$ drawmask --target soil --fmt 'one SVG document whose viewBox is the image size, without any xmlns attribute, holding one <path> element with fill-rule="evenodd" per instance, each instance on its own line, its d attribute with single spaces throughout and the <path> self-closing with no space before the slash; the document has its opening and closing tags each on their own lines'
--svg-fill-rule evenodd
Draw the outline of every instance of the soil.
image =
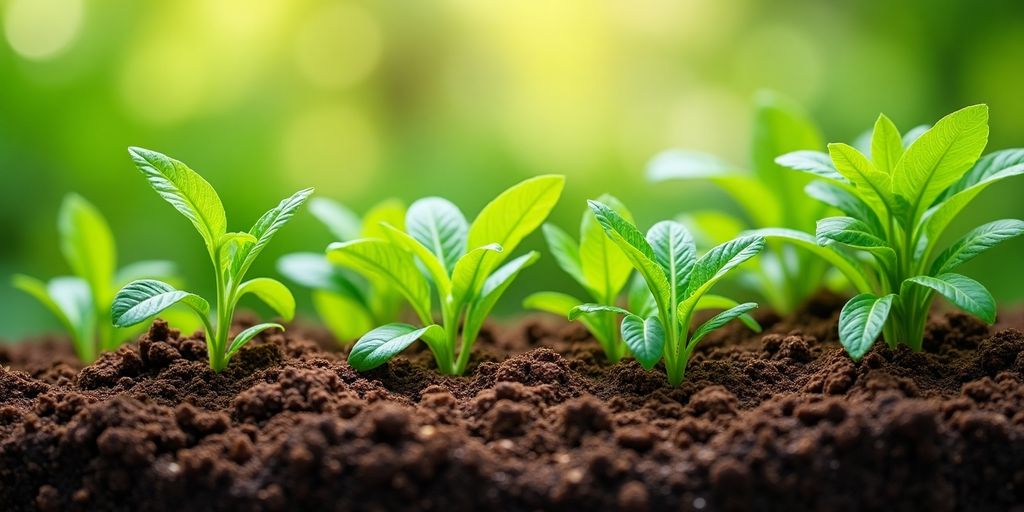
<svg viewBox="0 0 1024 512">
<path fill-rule="evenodd" d="M 692 361 L 682 387 L 668 387 L 662 370 L 646 372 L 634 360 L 608 365 L 596 344 L 581 327 L 550 316 L 531 316 L 511 326 L 489 326 L 475 350 L 471 368 L 463 378 L 438 376 L 428 353 L 420 347 L 365 375 L 351 369 L 321 331 L 295 326 L 286 333 L 264 334 L 240 353 L 224 373 L 209 370 L 201 333 L 186 337 L 159 320 L 135 343 L 80 369 L 67 347 L 54 340 L 0 348 L 0 510 L 484 510 L 935 510 L 1024 510 L 1024 332 L 1024 315 L 1010 312 L 993 328 L 958 313 L 934 314 L 923 354 L 878 346 L 857 364 L 846 357 L 834 340 L 840 299 L 825 294 L 788 319 L 761 312 L 766 334 L 755 335 L 734 324 L 707 339 Z"/>
</svg>

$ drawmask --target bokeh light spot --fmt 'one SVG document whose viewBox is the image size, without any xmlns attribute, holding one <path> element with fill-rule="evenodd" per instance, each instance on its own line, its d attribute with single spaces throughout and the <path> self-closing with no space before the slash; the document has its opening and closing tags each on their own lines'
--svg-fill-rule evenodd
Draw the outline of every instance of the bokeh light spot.
<svg viewBox="0 0 1024 512">
<path fill-rule="evenodd" d="M 120 85 L 124 101 L 132 115 L 142 120 L 155 124 L 171 124 L 185 119 L 197 110 L 201 102 L 208 74 L 203 67 L 202 53 L 188 43 L 188 39 L 178 39 L 169 34 L 158 36 L 142 43 L 130 54 L 122 70 Z"/>
<path fill-rule="evenodd" d="M 283 140 L 282 156 L 284 169 L 288 178 L 297 186 L 313 183 L 317 184 L 318 191 L 328 196 L 339 198 L 354 198 L 366 192 L 374 176 L 378 174 L 379 144 L 377 131 L 364 114 L 346 105 L 328 105 L 311 108 L 294 119 L 287 128 Z"/>
<path fill-rule="evenodd" d="M 366 10 L 354 4 L 331 4 L 314 11 L 298 30 L 294 48 L 294 57 L 301 74 L 315 86 L 330 89 L 346 87 L 358 83 L 367 77 L 375 68 L 381 54 L 381 36 L 379 26 Z"/>
<path fill-rule="evenodd" d="M 4 29 L 8 43 L 20 56 L 33 60 L 46 60 L 57 56 L 69 48 L 81 29 L 84 12 L 83 0 L 12 0 L 8 3 L 5 14 Z"/>
</svg>

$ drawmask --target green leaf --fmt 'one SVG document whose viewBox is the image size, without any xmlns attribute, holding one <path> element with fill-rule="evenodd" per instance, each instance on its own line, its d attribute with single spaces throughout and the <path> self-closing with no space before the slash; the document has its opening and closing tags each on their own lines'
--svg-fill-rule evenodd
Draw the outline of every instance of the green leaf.
<svg viewBox="0 0 1024 512">
<path fill-rule="evenodd" d="M 116 266 L 116 252 L 113 236 L 105 219 L 93 205 L 77 194 L 68 194 L 63 200 L 58 217 L 58 223 L 61 236 L 61 249 L 72 270 L 88 284 L 96 304 L 105 304 L 109 302 Z"/>
<path fill-rule="evenodd" d="M 929 130 L 920 136 L 908 149 L 893 173 L 893 186 L 895 192 L 910 200 L 912 219 L 929 207 L 948 187 L 959 181 L 978 159 L 987 143 L 989 130 L 988 125 L 988 107 L 984 105 L 975 105 L 950 114 L 940 120 Z"/>
<path fill-rule="evenodd" d="M 498 265 L 516 248 L 523 238 L 539 227 L 544 221 L 560 197 L 565 181 L 564 175 L 544 175 L 525 180 L 505 191 L 485 206 L 473 222 L 469 229 L 467 247 L 474 248 L 496 243 L 505 250 L 501 253 L 489 253 L 482 264 L 483 274 L 488 274 Z"/>
<path fill-rule="evenodd" d="M 621 334 L 625 343 L 642 367 L 648 370 L 652 369 L 662 357 L 665 340 L 665 332 L 660 320 L 657 316 L 650 316 L 645 320 L 631 314 L 627 314 L 621 324 Z"/>
<path fill-rule="evenodd" d="M 695 307 L 695 311 L 711 309 L 720 309 L 725 310 L 742 306 L 736 301 L 723 296 L 706 294 L 699 299 Z M 740 321 L 753 331 L 758 333 L 762 331 L 760 324 L 749 314 L 744 313 L 739 316 Z"/>
<path fill-rule="evenodd" d="M 439 258 L 425 246 L 408 234 L 384 222 L 382 226 L 387 237 L 391 242 L 415 256 L 437 288 L 440 296 L 446 296 L 450 291 L 451 286 L 449 272 Z"/>
<path fill-rule="evenodd" d="M 128 327 L 142 322 L 158 314 L 162 311 L 180 302 L 190 307 L 205 319 L 210 314 L 210 308 L 208 302 L 195 294 L 177 290 L 168 284 L 154 280 L 138 280 L 128 284 L 119 291 L 115 297 L 111 310 L 113 325 L 120 328 Z"/>
<path fill-rule="evenodd" d="M 444 329 L 437 325 L 432 325 L 421 328 L 417 328 L 411 325 L 400 323 L 392 323 L 377 328 L 367 333 L 358 340 L 352 349 L 348 357 L 348 362 L 350 366 L 359 371 L 366 371 L 380 366 L 405 349 L 420 338 L 429 338 L 440 339 L 444 337 Z"/>
<path fill-rule="evenodd" d="M 628 288 L 627 301 L 628 309 L 641 317 L 647 317 L 657 312 L 657 305 L 651 291 L 648 287 L 642 275 L 635 274 Z"/>
<path fill-rule="evenodd" d="M 614 301 L 626 283 L 632 270 L 631 262 L 605 233 L 603 228 L 592 211 L 586 209 L 581 220 L 579 256 L 584 285 L 599 301 Z M 632 222 L 632 217 L 628 209 L 614 196 L 604 194 L 598 200 L 611 208 L 625 220 Z"/>
<path fill-rule="evenodd" d="M 452 282 L 451 295 L 455 304 L 461 304 L 470 301 L 480 293 L 488 276 L 484 267 L 484 260 L 489 253 L 502 253 L 502 247 L 497 244 L 489 244 L 484 246 L 475 248 L 467 253 L 456 263 L 452 276 Z"/>
<path fill-rule="evenodd" d="M 359 217 L 353 212 L 342 204 L 328 198 L 316 197 L 310 201 L 309 210 L 311 214 L 326 226 L 331 235 L 339 241 L 349 241 L 360 237 L 361 225 Z"/>
<path fill-rule="evenodd" d="M 829 153 L 836 167 L 837 171 L 845 177 L 854 185 L 857 195 L 873 208 L 880 218 L 885 216 L 891 210 L 894 203 L 892 192 L 892 177 L 888 174 L 877 169 L 865 156 L 849 145 L 838 143 L 828 144 Z"/>
<path fill-rule="evenodd" d="M 426 279 L 417 269 L 411 254 L 386 241 L 377 239 L 360 239 L 347 242 L 336 242 L 329 245 L 327 251 L 328 262 L 371 274 L 378 277 L 403 295 L 425 324 L 431 321 L 431 309 L 430 288 Z"/>
<path fill-rule="evenodd" d="M 935 258 L 929 273 L 935 275 L 946 273 L 950 271 L 1003 241 L 1017 236 L 1024 232 L 1024 221 L 1013 219 L 1004 219 L 988 223 L 970 231 L 966 235 Z"/>
<path fill-rule="evenodd" d="M 902 142 L 904 148 L 907 148 L 913 144 L 917 139 L 931 128 L 931 126 L 926 124 L 914 126 L 903 135 Z"/>
<path fill-rule="evenodd" d="M 586 314 L 603 313 L 609 313 L 625 315 L 631 315 L 631 313 L 625 309 L 610 305 L 597 304 L 591 303 L 584 303 L 572 308 L 567 315 L 568 320 L 573 321 L 577 319 L 582 315 Z"/>
<path fill-rule="evenodd" d="M 582 286 L 588 287 L 586 280 L 583 275 L 579 246 L 575 240 L 564 231 L 553 224 L 545 223 L 542 227 L 542 231 L 546 239 L 549 250 L 555 258 L 560 268 L 568 274 Z"/>
<path fill-rule="evenodd" d="M 817 176 L 844 183 L 850 182 L 838 172 L 829 154 L 820 151 L 804 150 L 800 150 L 787 153 L 777 157 L 774 161 L 781 166 L 808 173 Z"/>
<path fill-rule="evenodd" d="M 924 216 L 925 233 L 928 240 L 938 240 L 950 223 L 975 197 L 989 186 L 1004 179 L 1024 173 L 1024 165 L 1015 165 L 997 172 L 989 176 L 944 200 L 930 209 Z"/>
<path fill-rule="evenodd" d="M 734 319 L 742 317 L 759 306 L 755 303 L 751 302 L 737 305 L 716 315 L 704 323 L 695 330 L 688 343 L 689 348 L 695 346 L 703 337 L 726 324 Z M 760 326 L 758 325 L 754 332 L 760 332 Z"/>
<path fill-rule="evenodd" d="M 315 290 L 312 294 L 312 302 L 321 320 L 325 325 L 340 342 L 348 342 L 356 339 L 374 327 L 375 321 L 365 304 L 348 296 L 323 290 Z"/>
<path fill-rule="evenodd" d="M 873 233 L 871 228 L 859 220 L 849 217 L 828 217 L 817 222 L 816 235 L 819 245 L 825 246 L 832 242 L 839 243 L 853 248 L 867 251 L 877 255 L 891 262 L 895 260 L 895 250 L 889 246 L 887 242 Z"/>
<path fill-rule="evenodd" d="M 258 219 L 249 232 L 257 240 L 253 243 L 245 243 L 235 254 L 232 265 L 232 274 L 239 279 L 247 270 L 273 237 L 276 232 L 292 218 L 297 210 L 309 197 L 313 192 L 314 188 L 308 188 L 299 191 L 285 199 Z"/>
<path fill-rule="evenodd" d="M 284 331 L 284 327 L 276 323 L 262 323 L 250 327 L 240 332 L 232 341 L 226 353 L 228 360 L 246 344 L 263 331 L 274 328 Z"/>
<path fill-rule="evenodd" d="M 557 292 L 537 292 L 526 297 L 523 302 L 523 307 L 529 309 L 543 311 L 561 316 L 567 318 L 570 310 L 584 303 L 578 299 L 568 294 Z"/>
<path fill-rule="evenodd" d="M 531 251 L 526 254 L 513 259 L 503 265 L 496 270 L 487 278 L 477 299 L 470 304 L 469 310 L 466 315 L 463 332 L 464 337 L 474 338 L 486 318 L 498 301 L 522 270 L 534 264 L 540 258 L 540 253 Z"/>
<path fill-rule="evenodd" d="M 192 222 L 203 238 L 209 248 L 214 248 L 222 235 L 226 232 L 226 217 L 221 200 L 211 185 L 197 173 L 183 163 L 156 152 L 132 146 L 129 152 L 134 163 L 161 197 Z"/>
<path fill-rule="evenodd" d="M 646 239 L 651 246 L 657 262 L 661 266 L 669 280 L 669 286 L 672 296 L 671 302 L 676 303 L 684 294 L 689 276 L 697 260 L 696 253 L 696 248 L 690 234 L 682 224 L 672 221 L 661 221 L 653 226 L 646 235 Z"/>
<path fill-rule="evenodd" d="M 383 225 L 389 225 L 401 231 L 405 231 L 405 222 L 406 210 L 403 203 L 396 199 L 388 199 L 377 204 L 373 207 L 364 215 L 360 238 L 376 238 L 383 239 L 387 236 Z"/>
<path fill-rule="evenodd" d="M 677 216 L 677 220 L 684 225 L 693 237 L 697 247 L 707 248 L 724 243 L 740 235 L 746 228 L 745 221 L 729 214 L 713 210 L 706 210 L 686 213 Z"/>
<path fill-rule="evenodd" d="M 668 304 L 670 293 L 670 286 L 665 272 L 656 262 L 654 252 L 642 233 L 631 223 L 627 221 L 611 208 L 597 201 L 588 201 L 588 204 L 607 235 L 622 251 L 630 262 L 644 278 L 655 297 L 656 302 L 666 308 L 672 306 Z"/>
<path fill-rule="evenodd" d="M 295 299 L 287 287 L 278 281 L 270 278 L 261 277 L 252 279 L 242 283 L 238 288 L 236 297 L 240 298 L 246 294 L 252 294 L 269 306 L 286 321 L 290 321 L 294 318 L 295 308 Z"/>
<path fill-rule="evenodd" d="M 759 236 L 744 236 L 713 248 L 696 262 L 685 294 L 688 302 L 694 302 L 732 269 L 757 255 L 764 248 L 765 240 Z"/>
<path fill-rule="evenodd" d="M 68 333 L 72 336 L 78 357 L 84 361 L 90 361 L 95 358 L 92 342 L 93 316 L 93 305 L 88 284 L 83 279 L 75 277 L 58 277 L 46 283 L 29 276 L 19 274 L 12 277 L 12 286 L 34 297 L 56 316 Z"/>
<path fill-rule="evenodd" d="M 146 279 L 170 279 L 176 272 L 176 267 L 173 262 L 164 260 L 146 260 L 128 264 L 117 271 L 113 281 L 116 286 L 121 286 L 135 280 Z"/>
<path fill-rule="evenodd" d="M 366 298 L 362 289 L 345 272 L 331 264 L 323 253 L 292 253 L 281 257 L 277 263 L 277 271 L 290 280 L 298 284 L 311 289 L 327 291 L 348 297 L 365 306 Z"/>
<path fill-rule="evenodd" d="M 890 294 L 879 298 L 869 293 L 863 293 L 853 298 L 845 304 L 840 314 L 839 325 L 839 332 L 841 344 L 854 360 L 860 360 L 870 349 L 882 331 L 896 295 Z"/>
<path fill-rule="evenodd" d="M 892 174 L 904 152 L 901 136 L 899 131 L 890 119 L 883 114 L 880 114 L 874 126 L 871 141 L 871 157 L 877 169 L 887 174 Z"/>
<path fill-rule="evenodd" d="M 990 324 L 994 323 L 996 314 L 996 307 L 995 300 L 987 289 L 976 281 L 960 274 L 946 273 L 935 277 L 929 276 L 916 276 L 905 280 L 931 289 L 942 295 L 953 304 L 966 312 L 975 316 Z"/>
<path fill-rule="evenodd" d="M 807 250 L 827 261 L 844 275 L 858 291 L 865 292 L 872 289 L 863 270 L 863 264 L 842 252 L 834 250 L 830 247 L 821 247 L 814 235 L 795 230 L 780 228 L 767 228 L 747 232 L 746 234 L 781 240 Z"/>
<path fill-rule="evenodd" d="M 942 197 L 948 198 L 978 184 L 999 173 L 1011 168 L 1020 169 L 1024 168 L 1024 148 L 1016 148 L 992 152 L 980 158 L 964 176 L 945 191 Z"/>
<path fill-rule="evenodd" d="M 429 197 L 415 201 L 409 208 L 406 214 L 406 232 L 434 254 L 444 265 L 448 273 L 453 270 L 457 262 L 466 252 L 466 246 L 468 223 L 460 210 L 448 200 L 438 197 Z"/>
<path fill-rule="evenodd" d="M 874 210 L 855 195 L 843 187 L 824 181 L 819 180 L 809 183 L 805 188 L 806 193 L 811 197 L 841 211 L 848 216 L 861 220 L 870 227 L 873 233 L 880 235 L 884 233 L 880 220 Z"/>
</svg>

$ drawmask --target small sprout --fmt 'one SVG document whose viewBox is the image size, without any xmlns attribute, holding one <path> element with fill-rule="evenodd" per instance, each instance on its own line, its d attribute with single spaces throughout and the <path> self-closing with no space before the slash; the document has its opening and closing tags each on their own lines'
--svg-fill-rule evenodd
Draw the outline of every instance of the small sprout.
<svg viewBox="0 0 1024 512">
<path fill-rule="evenodd" d="M 799 230 L 811 230 L 826 208 L 802 192 L 811 179 L 791 172 L 773 161 L 776 156 L 793 151 L 820 148 L 824 142 L 814 123 L 796 105 L 774 94 L 762 93 L 757 96 L 751 145 L 750 168 L 730 164 L 712 155 L 690 150 L 671 149 L 658 154 L 649 164 L 647 172 L 650 180 L 656 182 L 671 180 L 699 180 L 711 182 L 726 192 L 742 208 L 743 218 L 716 211 L 689 212 L 679 218 L 690 229 L 701 249 L 706 249 L 734 238 L 749 228 L 781 227 Z M 785 245 L 769 245 L 758 260 L 759 265 L 747 264 L 740 270 L 741 282 L 753 289 L 778 312 L 790 313 L 827 283 L 827 263 L 808 251 Z"/>
<path fill-rule="evenodd" d="M 312 193 L 313 189 L 304 189 L 285 199 L 258 219 L 249 232 L 227 232 L 226 215 L 219 196 L 209 183 L 183 163 L 156 152 L 140 148 L 130 148 L 129 152 L 137 168 L 142 172 L 159 195 L 190 220 L 204 241 L 214 268 L 216 287 L 216 309 L 211 312 L 210 304 L 196 294 L 177 290 L 169 284 L 154 280 L 136 280 L 123 287 L 116 295 L 111 309 L 113 324 L 120 328 L 144 322 L 175 304 L 183 303 L 199 316 L 205 329 L 207 348 L 211 368 L 218 372 L 226 368 L 232 356 L 249 341 L 265 329 L 284 327 L 276 323 L 263 323 L 247 328 L 229 340 L 233 314 L 240 298 L 250 293 L 265 303 L 287 322 L 294 316 L 295 302 L 289 290 L 278 281 L 268 278 L 243 279 L 252 264 L 274 235 L 294 214 Z"/>
<path fill-rule="evenodd" d="M 384 223 L 385 238 L 367 238 L 331 244 L 326 253 L 332 263 L 384 278 L 402 294 L 420 321 L 419 327 L 403 323 L 390 323 L 369 331 L 356 342 L 349 355 L 349 364 L 357 370 L 368 370 L 381 365 L 419 339 L 424 340 L 434 355 L 439 371 L 446 374 L 459 375 L 465 371 L 472 347 L 488 314 L 521 270 L 534 263 L 540 255 L 533 251 L 501 265 L 522 239 L 541 225 L 558 200 L 564 185 L 564 176 L 548 175 L 525 180 L 505 191 L 487 205 L 470 226 L 457 206 L 444 199 L 436 197 L 420 199 L 411 205 L 406 215 L 404 230 Z M 435 324 L 432 315 L 431 290 L 438 295 L 442 324 Z"/>
<path fill-rule="evenodd" d="M 82 362 L 93 362 L 102 351 L 115 350 L 131 333 L 114 329 L 107 320 L 110 305 L 118 288 L 131 281 L 143 278 L 171 278 L 174 272 L 174 265 L 166 261 L 140 261 L 117 270 L 114 239 L 108 224 L 97 208 L 78 194 L 69 194 L 64 198 L 58 217 L 58 225 L 61 241 L 61 251 L 75 275 L 58 277 L 46 282 L 24 275 L 15 275 L 12 282 L 15 287 L 35 297 L 57 317 L 70 335 L 77 355 Z"/>
<path fill-rule="evenodd" d="M 377 325 L 397 321 L 401 313 L 404 299 L 399 291 L 386 280 L 374 273 L 363 273 L 332 265 L 323 253 L 292 253 L 281 257 L 277 263 L 278 271 L 292 281 L 311 289 L 313 305 L 322 320 L 340 342 L 350 342 Z M 340 241 L 350 241 L 359 238 L 385 238 L 383 222 L 400 229 L 404 229 L 406 209 L 400 202 L 393 199 L 382 202 L 371 209 L 362 220 L 342 204 L 329 199 L 317 197 L 310 200 L 309 211 L 327 227 L 330 233 Z"/>
<path fill-rule="evenodd" d="M 809 195 L 846 214 L 818 220 L 815 235 L 784 229 L 759 230 L 762 236 L 783 239 L 815 252 L 841 270 L 860 293 L 843 307 L 839 321 L 839 339 L 853 359 L 864 357 L 881 333 L 890 348 L 902 344 L 921 351 L 925 325 L 936 292 L 956 306 L 990 324 L 995 321 L 996 305 L 990 293 L 978 282 L 953 271 L 959 266 L 1001 242 L 1024 233 L 1024 221 L 1013 219 L 997 220 L 971 230 L 965 236 L 936 255 L 939 243 L 950 223 L 982 190 L 1001 180 L 1024 173 L 1024 148 L 998 151 L 980 158 L 989 137 L 987 105 L 974 105 L 948 115 L 926 130 L 915 130 L 902 137 L 893 123 L 882 114 L 875 124 L 870 143 L 869 156 L 846 144 L 828 144 L 829 154 L 803 150 L 778 157 L 780 164 L 820 177 L 806 187 Z"/>
<path fill-rule="evenodd" d="M 691 234 L 680 222 L 663 221 L 654 225 L 645 236 L 630 222 L 609 206 L 597 201 L 590 201 L 589 205 L 606 235 L 621 251 L 646 283 L 651 300 L 630 300 L 634 304 L 654 306 L 631 306 L 632 311 L 609 304 L 581 304 L 569 312 L 570 321 L 584 315 L 611 313 L 624 315 L 620 330 L 625 344 L 644 368 L 651 369 L 663 358 L 671 385 L 681 384 L 692 352 L 704 336 L 737 317 L 757 333 L 761 328 L 748 313 L 758 306 L 754 303 L 740 304 L 728 298 L 708 294 L 709 290 L 730 271 L 759 253 L 764 248 L 765 240 L 759 236 L 740 237 L 715 247 L 699 258 Z M 712 308 L 725 310 L 698 327 L 691 335 L 689 331 L 695 311 Z"/>
<path fill-rule="evenodd" d="M 605 234 L 592 210 L 587 209 L 582 218 L 579 243 L 554 224 L 544 224 L 543 231 L 550 251 L 561 268 L 583 287 L 594 302 L 605 304 L 616 304 L 633 270 L 631 263 Z M 600 344 L 610 362 L 618 362 L 625 353 L 625 346 L 622 339 L 616 314 L 609 312 L 596 312 L 578 318 Z M 569 294 L 558 292 L 539 292 L 528 296 L 524 301 L 524 307 L 548 312 L 566 317 L 571 310 L 585 302 Z M 599 200 L 612 208 L 624 218 L 631 221 L 632 217 L 626 207 L 612 195 L 604 195 Z M 635 280 L 631 289 L 639 289 L 631 295 L 641 301 L 646 301 L 649 296 L 642 281 Z"/>
</svg>

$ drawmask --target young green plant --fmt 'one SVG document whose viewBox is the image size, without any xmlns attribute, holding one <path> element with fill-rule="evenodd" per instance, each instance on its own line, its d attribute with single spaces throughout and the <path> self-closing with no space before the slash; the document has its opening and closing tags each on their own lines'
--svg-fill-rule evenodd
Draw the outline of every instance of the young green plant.
<svg viewBox="0 0 1024 512">
<path fill-rule="evenodd" d="M 375 274 L 388 281 L 402 293 L 420 321 L 419 327 L 404 323 L 390 323 L 371 330 L 357 341 L 348 357 L 349 364 L 357 370 L 368 370 L 381 365 L 419 339 L 424 340 L 432 352 L 440 373 L 459 375 L 465 372 L 472 347 L 488 314 L 518 274 L 538 259 L 539 253 L 532 251 L 501 265 L 523 238 L 540 226 L 559 199 L 564 183 L 564 176 L 548 175 L 528 179 L 508 189 L 484 207 L 470 226 L 456 205 L 441 198 L 431 197 L 415 201 L 407 212 L 404 231 L 385 223 L 386 239 L 368 238 L 331 244 L 327 250 L 328 259 L 336 264 Z M 439 298 L 441 324 L 437 325 L 432 317 L 431 288 Z"/>
<path fill-rule="evenodd" d="M 542 228 L 549 250 L 560 267 L 578 283 L 582 286 L 593 301 L 602 304 L 616 304 L 633 270 L 631 263 L 605 234 L 592 211 L 587 208 L 582 217 L 579 243 L 557 226 L 546 222 Z M 609 361 L 618 362 L 624 354 L 626 348 L 621 337 L 617 315 L 609 312 L 596 312 L 578 318 L 599 343 Z M 566 317 L 572 309 L 585 302 L 567 293 L 549 291 L 535 293 L 527 297 L 523 303 L 524 307 L 548 312 Z M 607 194 L 600 197 L 599 201 L 614 209 L 623 218 L 632 221 L 632 217 L 627 208 L 616 198 Z M 646 286 L 640 281 L 633 282 L 640 285 L 640 292 L 646 292 Z M 640 293 L 642 299 L 647 298 Z"/>
<path fill-rule="evenodd" d="M 397 321 L 402 311 L 403 297 L 389 281 L 373 273 L 361 273 L 331 264 L 323 253 L 303 253 L 286 254 L 277 261 L 277 270 L 292 281 L 311 289 L 313 305 L 321 319 L 341 343 L 349 343 L 377 325 Z M 361 238 L 385 238 L 383 222 L 400 229 L 404 229 L 405 207 L 398 200 L 390 199 L 380 203 L 369 210 L 362 220 L 344 205 L 329 199 L 317 197 L 310 200 L 309 211 L 327 227 L 329 232 L 339 241 L 349 241 Z"/>
<path fill-rule="evenodd" d="M 117 256 L 113 235 L 106 220 L 95 206 L 77 194 L 68 194 L 63 200 L 58 216 L 61 252 L 75 275 L 57 277 L 47 282 L 24 275 L 15 275 L 12 282 L 15 287 L 33 296 L 53 313 L 69 333 L 76 353 L 80 360 L 87 363 L 92 362 L 103 351 L 112 350 L 130 336 L 130 332 L 114 329 L 108 321 L 109 309 L 116 291 L 126 283 L 143 278 L 172 278 L 175 265 L 166 261 L 142 261 L 117 269 Z"/>
<path fill-rule="evenodd" d="M 845 144 L 829 144 L 829 154 L 801 151 L 780 156 L 778 163 L 822 178 L 807 185 L 808 194 L 846 214 L 818 220 L 815 236 L 792 230 L 778 229 L 760 230 L 759 235 L 783 239 L 817 252 L 844 273 L 859 293 L 843 307 L 839 321 L 839 340 L 854 360 L 864 357 L 881 333 L 890 348 L 902 344 L 921 351 L 926 322 L 935 294 L 942 295 L 959 308 L 991 324 L 995 320 L 996 306 L 992 295 L 978 282 L 954 271 L 958 267 L 1001 242 L 1023 233 L 1024 222 L 1016 219 L 997 220 L 971 230 L 962 238 L 939 252 L 939 243 L 951 222 L 984 188 L 1009 177 L 1024 173 L 1024 149 L 997 151 L 979 159 L 988 140 L 988 107 L 976 104 L 943 117 L 931 129 L 903 138 L 893 123 L 882 114 L 875 123 L 868 156 Z"/>
<path fill-rule="evenodd" d="M 698 259 L 691 234 L 680 222 L 663 221 L 654 225 L 645 236 L 631 223 L 609 206 L 597 201 L 590 201 L 589 205 L 606 235 L 622 252 L 646 283 L 654 306 L 629 311 L 611 304 L 582 304 L 570 310 L 570 321 L 582 315 L 611 313 L 624 315 L 621 325 L 621 335 L 626 345 L 645 369 L 651 369 L 664 358 L 669 383 L 677 386 L 682 382 L 692 353 L 704 336 L 738 317 L 753 330 L 760 333 L 760 327 L 747 313 L 756 308 L 756 303 L 739 303 L 727 298 L 708 294 L 711 288 L 734 268 L 758 254 L 764 248 L 765 240 L 759 236 L 740 237 L 715 247 Z M 704 308 L 725 309 L 689 333 L 695 312 Z"/>
<path fill-rule="evenodd" d="M 313 189 L 304 189 L 285 199 L 258 219 L 249 232 L 227 232 L 227 219 L 221 200 L 211 185 L 197 173 L 183 163 L 156 152 L 140 148 L 130 148 L 129 152 L 135 164 L 158 194 L 189 220 L 203 239 L 213 267 L 216 286 L 216 308 L 212 313 L 209 302 L 196 294 L 177 290 L 169 284 L 155 280 L 139 280 L 129 283 L 116 294 L 111 311 L 113 324 L 119 328 L 141 323 L 177 303 L 185 304 L 199 316 L 205 329 L 208 355 L 211 368 L 218 373 L 226 368 L 233 355 L 259 333 L 271 328 L 284 329 L 278 323 L 261 323 L 243 330 L 231 338 L 230 331 L 234 311 L 241 297 L 250 294 L 263 301 L 287 322 L 294 316 L 295 303 L 293 296 L 283 284 L 270 278 L 243 280 L 250 267 L 275 234 L 294 214 L 312 193 Z"/>
<path fill-rule="evenodd" d="M 692 230 L 700 248 L 705 249 L 732 239 L 748 228 L 782 227 L 799 230 L 811 230 L 827 208 L 804 194 L 803 189 L 812 179 L 795 173 L 775 163 L 775 157 L 788 152 L 822 147 L 824 141 L 814 123 L 793 103 L 772 93 L 762 92 L 756 99 L 749 169 L 728 163 L 713 155 L 690 150 L 667 150 L 657 155 L 648 166 L 648 178 L 655 182 L 671 180 L 698 180 L 711 182 L 726 192 L 742 208 L 743 218 L 718 211 L 701 211 L 688 213 L 680 218 Z M 769 244 L 757 262 L 742 266 L 739 273 L 742 282 L 753 289 L 777 311 L 785 313 L 791 312 L 825 284 L 828 265 L 810 252 L 785 244 Z"/>
</svg>

